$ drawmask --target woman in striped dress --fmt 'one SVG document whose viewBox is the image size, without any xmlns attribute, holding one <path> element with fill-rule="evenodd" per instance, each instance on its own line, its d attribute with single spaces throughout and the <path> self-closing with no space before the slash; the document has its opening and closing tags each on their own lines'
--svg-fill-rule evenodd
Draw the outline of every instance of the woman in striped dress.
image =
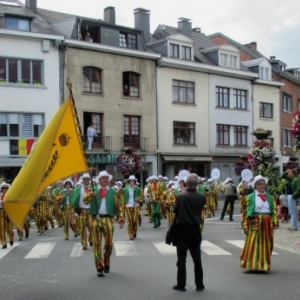
<svg viewBox="0 0 300 300">
<path fill-rule="evenodd" d="M 274 230 L 279 226 L 278 223 L 276 201 L 270 194 L 266 193 L 266 186 L 268 182 L 268 179 L 258 174 L 254 179 L 252 183 L 251 183 L 255 191 L 246 197 L 244 203 L 242 217 L 243 215 L 242 228 L 246 237 L 244 248 L 240 257 L 241 261 L 241 267 L 249 270 L 260 271 L 269 271 L 271 266 L 271 257 L 274 241 Z"/>
</svg>

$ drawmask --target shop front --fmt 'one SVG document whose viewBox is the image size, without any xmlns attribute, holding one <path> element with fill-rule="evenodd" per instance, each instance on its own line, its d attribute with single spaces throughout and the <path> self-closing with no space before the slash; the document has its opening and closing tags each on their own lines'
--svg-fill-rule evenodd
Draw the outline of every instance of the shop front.
<svg viewBox="0 0 300 300">
<path fill-rule="evenodd" d="M 188 155 L 190 156 L 167 155 L 163 155 L 161 160 L 162 164 L 162 169 L 163 173 L 162 175 L 166 176 L 170 179 L 174 178 L 182 170 L 187 170 L 191 173 L 195 173 L 201 177 L 209 177 L 211 169 L 212 157 L 206 156 L 196 156 Z"/>
<path fill-rule="evenodd" d="M 1 179 L 7 181 L 5 182 L 11 183 L 18 174 L 20 170 L 26 159 L 26 157 L 0 157 L 0 177 Z"/>
</svg>

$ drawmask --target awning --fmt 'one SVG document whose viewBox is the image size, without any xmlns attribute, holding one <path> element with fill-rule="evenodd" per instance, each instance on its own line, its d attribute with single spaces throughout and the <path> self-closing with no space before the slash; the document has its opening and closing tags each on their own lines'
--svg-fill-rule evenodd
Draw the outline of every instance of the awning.
<svg viewBox="0 0 300 300">
<path fill-rule="evenodd" d="M 191 162 L 195 161 L 202 162 L 212 162 L 212 157 L 204 157 L 194 156 L 163 156 L 164 160 L 167 161 L 186 161 Z"/>
</svg>

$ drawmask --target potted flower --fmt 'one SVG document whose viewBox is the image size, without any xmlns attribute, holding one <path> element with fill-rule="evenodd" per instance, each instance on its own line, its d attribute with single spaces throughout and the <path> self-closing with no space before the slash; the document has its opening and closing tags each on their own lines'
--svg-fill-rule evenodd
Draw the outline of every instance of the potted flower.
<svg viewBox="0 0 300 300">
<path fill-rule="evenodd" d="M 266 139 L 272 135 L 272 131 L 271 130 L 267 130 L 260 127 L 258 128 L 253 132 L 252 133 L 256 138 L 257 140 L 261 140 Z"/>
</svg>

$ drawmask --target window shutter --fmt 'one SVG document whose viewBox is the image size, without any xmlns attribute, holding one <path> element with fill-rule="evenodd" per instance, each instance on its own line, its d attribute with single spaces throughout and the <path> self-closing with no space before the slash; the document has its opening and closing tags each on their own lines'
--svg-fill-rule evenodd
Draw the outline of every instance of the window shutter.
<svg viewBox="0 0 300 300">
<path fill-rule="evenodd" d="M 0 113 L 0 124 L 7 124 L 7 115 L 4 113 Z"/>
<path fill-rule="evenodd" d="M 9 114 L 9 124 L 19 124 L 19 121 L 18 114 Z"/>
<path fill-rule="evenodd" d="M 32 116 L 28 114 L 23 114 L 22 121 L 22 137 L 31 137 L 33 136 L 32 131 Z"/>
</svg>

